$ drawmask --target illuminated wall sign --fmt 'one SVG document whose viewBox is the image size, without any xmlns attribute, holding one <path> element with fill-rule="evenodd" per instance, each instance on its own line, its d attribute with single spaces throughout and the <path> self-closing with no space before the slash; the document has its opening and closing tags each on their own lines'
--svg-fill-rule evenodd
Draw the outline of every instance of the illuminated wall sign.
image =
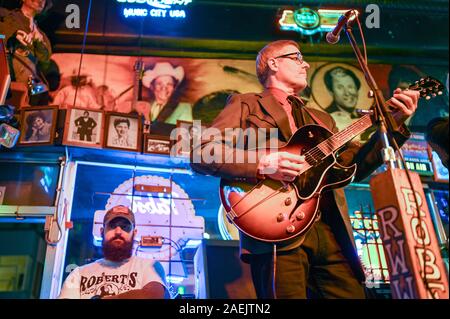
<svg viewBox="0 0 450 319">
<path fill-rule="evenodd" d="M 407 167 L 412 171 L 416 172 L 421 175 L 428 176 L 434 175 L 432 164 L 429 157 L 428 150 L 428 145 L 425 139 L 425 135 L 422 133 L 413 133 L 410 139 L 404 143 L 405 144 L 401 147 L 406 163 Z"/>
<path fill-rule="evenodd" d="M 322 32 L 329 32 L 335 27 L 341 15 L 348 11 L 348 9 L 342 10 L 320 9 L 316 11 L 305 7 L 294 11 L 292 10 L 284 10 L 281 18 L 279 21 L 280 29 L 284 31 L 295 31 L 305 35 L 310 35 Z"/>
<path fill-rule="evenodd" d="M 194 0 L 115 0 L 119 3 L 127 6 L 122 8 L 122 13 L 125 18 L 136 17 L 168 18 L 179 19 L 183 19 L 187 17 L 186 11 L 184 8 L 191 4 Z"/>
</svg>

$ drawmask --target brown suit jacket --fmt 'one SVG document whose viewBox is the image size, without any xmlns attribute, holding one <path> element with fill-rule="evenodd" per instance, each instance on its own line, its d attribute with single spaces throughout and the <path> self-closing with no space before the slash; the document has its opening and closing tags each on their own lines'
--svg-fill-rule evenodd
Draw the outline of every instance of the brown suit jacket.
<svg viewBox="0 0 450 319">
<path fill-rule="evenodd" d="M 224 133 L 226 128 L 268 128 L 279 128 L 278 140 L 281 146 L 286 143 L 292 134 L 286 113 L 279 103 L 269 92 L 265 91 L 259 94 L 253 93 L 234 95 L 229 98 L 227 105 L 211 125 L 222 133 L 222 139 L 215 137 L 213 141 L 207 134 L 203 134 L 200 145 L 194 146 L 191 155 L 198 158 L 203 150 L 212 148 L 212 144 L 219 144 L 222 149 L 222 154 L 233 154 L 244 158 L 245 162 L 241 164 L 233 163 L 208 163 L 192 161 L 191 166 L 197 172 L 229 179 L 255 181 L 257 177 L 257 169 L 258 163 L 248 163 L 246 159 L 251 158 L 252 149 L 235 147 L 234 141 L 227 140 Z M 320 209 L 324 220 L 331 226 L 336 238 L 356 275 L 363 281 L 364 276 L 359 259 L 356 254 L 353 234 L 343 189 L 339 189 L 323 194 Z M 382 162 L 381 151 L 382 145 L 378 139 L 378 134 L 374 134 L 370 140 L 364 145 L 350 141 L 345 150 L 341 152 L 338 159 L 340 163 L 347 165 L 354 163 L 358 165 L 355 180 L 361 180 L 370 175 Z M 272 253 L 273 249 L 273 244 L 259 241 L 240 233 L 241 257 L 243 261 L 247 261 L 250 254 Z M 319 110 L 308 108 L 308 111 L 321 121 L 330 131 L 337 132 L 336 124 L 329 114 Z M 277 251 L 293 249 L 301 245 L 304 239 L 303 235 L 292 240 L 277 243 Z M 406 141 L 410 133 L 403 125 L 400 133 L 396 133 L 395 137 L 400 146 Z"/>
</svg>

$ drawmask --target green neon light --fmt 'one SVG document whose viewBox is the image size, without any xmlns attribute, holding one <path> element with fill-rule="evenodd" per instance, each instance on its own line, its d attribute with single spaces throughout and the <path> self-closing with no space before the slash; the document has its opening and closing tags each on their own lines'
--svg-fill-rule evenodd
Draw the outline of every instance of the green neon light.
<svg viewBox="0 0 450 319">
<path fill-rule="evenodd" d="M 320 9 L 316 11 L 306 7 L 294 11 L 292 10 L 284 10 L 279 21 L 280 29 L 284 31 L 295 31 L 305 35 L 310 35 L 321 32 L 329 32 L 335 27 L 341 15 L 348 11 L 348 9 L 343 10 L 325 9 Z"/>
</svg>

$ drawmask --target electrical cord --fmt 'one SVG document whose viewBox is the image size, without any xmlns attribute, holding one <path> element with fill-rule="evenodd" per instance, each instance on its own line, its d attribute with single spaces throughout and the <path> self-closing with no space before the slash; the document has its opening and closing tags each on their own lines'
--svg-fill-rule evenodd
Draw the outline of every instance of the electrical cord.
<svg viewBox="0 0 450 319">
<path fill-rule="evenodd" d="M 89 4 L 87 16 L 86 21 L 86 25 L 84 33 L 82 46 L 80 60 L 78 70 L 77 79 L 79 82 L 81 73 L 82 63 L 83 59 L 86 45 L 87 35 L 89 27 L 91 13 L 92 7 L 92 0 L 89 0 Z M 74 99 L 73 104 L 73 108 L 74 106 L 75 108 L 78 95 L 77 96 L 78 92 L 79 85 L 77 85 L 75 89 Z"/>
<path fill-rule="evenodd" d="M 277 299 L 276 288 L 276 273 L 277 255 L 277 248 L 276 244 L 273 244 L 273 277 L 272 284 L 273 298 L 276 299 Z"/>
</svg>

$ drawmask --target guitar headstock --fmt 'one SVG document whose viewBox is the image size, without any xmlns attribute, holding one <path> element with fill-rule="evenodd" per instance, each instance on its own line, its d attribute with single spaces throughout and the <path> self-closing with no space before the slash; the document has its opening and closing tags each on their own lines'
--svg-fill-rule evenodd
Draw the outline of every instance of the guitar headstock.
<svg viewBox="0 0 450 319">
<path fill-rule="evenodd" d="M 444 85 L 439 81 L 429 76 L 428 76 L 417 81 L 408 88 L 412 90 L 420 91 L 420 97 L 427 99 L 425 100 L 429 100 L 433 97 L 435 97 L 439 95 L 442 95 L 444 90 Z"/>
<path fill-rule="evenodd" d="M 143 74 L 144 70 L 144 62 L 140 59 L 136 61 L 134 65 L 134 70 L 135 74 L 141 78 Z"/>
</svg>

